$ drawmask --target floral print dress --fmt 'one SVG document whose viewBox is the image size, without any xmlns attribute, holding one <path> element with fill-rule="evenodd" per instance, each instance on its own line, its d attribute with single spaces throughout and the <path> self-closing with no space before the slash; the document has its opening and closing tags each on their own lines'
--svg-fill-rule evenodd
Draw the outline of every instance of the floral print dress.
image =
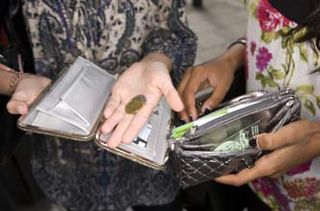
<svg viewBox="0 0 320 211">
<path fill-rule="evenodd" d="M 250 91 L 262 89 L 271 90 L 277 90 L 287 88 L 291 88 L 295 90 L 302 103 L 302 117 L 312 120 L 320 120 L 320 74 L 319 69 L 320 61 L 319 52 L 316 48 L 314 42 L 307 42 L 297 43 L 293 40 L 302 34 L 297 33 L 293 36 L 285 36 L 284 34 L 293 28 L 297 26 L 297 24 L 285 17 L 278 11 L 266 0 L 247 0 L 246 4 L 248 12 L 247 45 L 247 90 Z M 291 170 L 278 179 L 258 179 L 251 184 L 252 187 L 265 202 L 275 210 L 320 210 L 320 156 L 311 161 L 299 166 Z"/>
</svg>

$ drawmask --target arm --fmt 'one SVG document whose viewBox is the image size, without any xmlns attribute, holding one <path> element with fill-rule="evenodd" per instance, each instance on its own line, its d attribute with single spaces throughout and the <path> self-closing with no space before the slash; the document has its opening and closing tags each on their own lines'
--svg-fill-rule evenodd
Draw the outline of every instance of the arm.
<svg viewBox="0 0 320 211">
<path fill-rule="evenodd" d="M 227 62 L 229 62 L 231 66 L 231 67 L 234 71 L 234 72 L 243 65 L 244 65 L 245 57 L 245 49 L 246 51 L 245 45 L 241 44 L 242 43 L 238 43 L 234 45 L 232 45 L 224 54 L 225 59 L 226 57 Z"/>
</svg>

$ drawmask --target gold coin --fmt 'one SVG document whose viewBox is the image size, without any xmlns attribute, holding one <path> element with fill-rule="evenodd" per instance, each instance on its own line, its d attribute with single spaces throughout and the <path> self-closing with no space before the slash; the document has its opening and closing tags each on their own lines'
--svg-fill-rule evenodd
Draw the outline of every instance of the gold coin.
<svg viewBox="0 0 320 211">
<path fill-rule="evenodd" d="M 131 102 L 128 102 L 125 108 L 125 112 L 128 114 L 135 114 L 142 108 L 146 101 L 146 97 L 143 95 L 138 95 L 136 96 L 129 101 Z"/>
</svg>

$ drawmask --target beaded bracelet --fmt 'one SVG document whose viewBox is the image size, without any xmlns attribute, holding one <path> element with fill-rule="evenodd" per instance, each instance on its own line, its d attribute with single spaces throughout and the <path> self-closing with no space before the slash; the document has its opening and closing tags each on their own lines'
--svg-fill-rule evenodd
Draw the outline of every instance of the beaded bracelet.
<svg viewBox="0 0 320 211">
<path fill-rule="evenodd" d="M 14 74 L 11 79 L 9 85 L 9 89 L 11 95 L 14 91 L 19 81 L 23 75 L 23 72 L 18 72 L 2 64 L 0 64 L 0 70 L 5 71 L 11 73 L 13 73 Z"/>
<path fill-rule="evenodd" d="M 246 46 L 246 38 L 240 38 L 238 39 L 234 42 L 229 45 L 227 49 L 229 49 L 233 46 L 237 44 L 241 44 L 245 46 Z"/>
</svg>

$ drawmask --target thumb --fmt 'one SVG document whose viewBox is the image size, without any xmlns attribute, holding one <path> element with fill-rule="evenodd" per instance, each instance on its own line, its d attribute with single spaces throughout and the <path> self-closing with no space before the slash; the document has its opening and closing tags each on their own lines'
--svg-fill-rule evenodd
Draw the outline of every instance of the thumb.
<svg viewBox="0 0 320 211">
<path fill-rule="evenodd" d="M 303 143 L 308 140 L 310 136 L 317 132 L 319 130 L 317 125 L 307 120 L 301 120 L 289 124 L 281 128 L 277 131 L 273 133 L 269 133 L 267 134 L 265 133 L 257 136 L 257 144 L 261 149 L 270 150 L 271 150 L 282 147 L 295 144 Z"/>
<path fill-rule="evenodd" d="M 7 109 L 9 113 L 14 114 L 19 114 L 23 115 L 28 113 L 28 105 L 24 102 L 16 100 L 10 100 L 7 105 Z"/>
<path fill-rule="evenodd" d="M 177 91 L 174 87 L 171 81 L 172 80 L 165 80 L 168 82 L 160 83 L 160 88 L 167 101 L 169 105 L 174 111 L 179 112 L 183 110 L 184 108 L 183 102 L 182 101 Z"/>
</svg>

